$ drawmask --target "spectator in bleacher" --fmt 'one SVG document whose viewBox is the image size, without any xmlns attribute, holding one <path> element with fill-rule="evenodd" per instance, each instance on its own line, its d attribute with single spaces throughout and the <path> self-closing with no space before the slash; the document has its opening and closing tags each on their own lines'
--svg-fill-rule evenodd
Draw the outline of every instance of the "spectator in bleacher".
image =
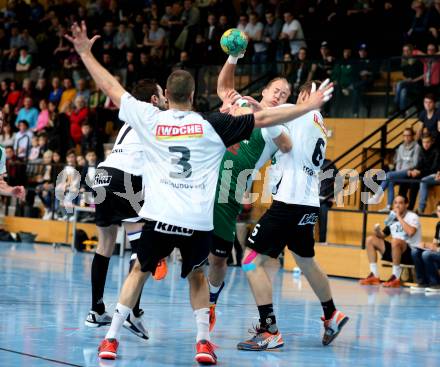
<svg viewBox="0 0 440 367">
<path fill-rule="evenodd" d="M 437 161 L 437 167 L 433 167 L 436 171 L 436 172 L 428 176 L 422 178 L 420 183 L 420 187 L 419 204 L 418 213 L 423 214 L 425 210 L 429 192 L 430 187 L 433 186 L 440 185 L 440 154 Z"/>
<path fill-rule="evenodd" d="M 236 28 L 244 32 L 246 27 L 248 23 L 248 16 L 247 14 L 244 14 L 240 15 L 238 24 L 237 24 Z"/>
<path fill-rule="evenodd" d="M 85 155 L 85 159 L 86 163 L 81 172 L 81 191 L 92 191 L 91 186 L 93 184 L 97 166 L 99 164 L 96 152 L 92 149 L 89 149 Z"/>
<path fill-rule="evenodd" d="M 427 94 L 424 98 L 423 103 L 424 107 L 424 111 L 420 112 L 419 119 L 423 124 L 417 132 L 417 138 L 419 139 L 424 135 L 429 134 L 434 140 L 438 149 L 440 146 L 439 132 L 440 126 L 440 111 L 435 107 L 436 101 L 434 94 Z"/>
<path fill-rule="evenodd" d="M 23 106 L 19 111 L 16 120 L 16 125 L 21 121 L 23 120 L 27 121 L 28 124 L 31 129 L 35 129 L 37 125 L 38 114 L 38 109 L 32 106 L 33 102 L 31 98 L 27 96 L 24 100 L 24 104 Z"/>
<path fill-rule="evenodd" d="M 84 79 L 82 78 L 77 81 L 77 90 L 76 97 L 80 96 L 84 98 L 85 102 L 88 104 L 90 96 L 90 91 L 87 87 L 87 81 Z"/>
<path fill-rule="evenodd" d="M 167 5 L 166 4 L 164 13 L 162 16 L 160 20 L 160 24 L 165 30 L 169 32 L 170 30 L 170 21 L 172 21 L 173 17 L 173 10 L 171 5 Z"/>
<path fill-rule="evenodd" d="M 439 94 L 440 78 L 440 58 L 435 58 L 437 51 L 437 46 L 431 42 L 427 47 L 427 51 L 426 54 L 418 50 L 414 50 L 414 55 L 426 55 L 432 57 L 422 58 L 421 61 L 423 64 L 423 82 L 425 93 L 432 93 L 436 96 L 440 95 Z"/>
<path fill-rule="evenodd" d="M 324 80 L 331 77 L 335 63 L 335 59 L 332 55 L 331 50 L 327 41 L 322 41 L 320 49 L 320 58 L 318 62 L 314 64 L 312 69 L 313 73 L 313 78 L 317 80 Z"/>
<path fill-rule="evenodd" d="M 183 26 L 183 29 L 174 43 L 175 47 L 181 50 L 186 50 L 188 45 L 188 41 L 194 42 L 196 31 L 198 26 L 200 22 L 200 12 L 198 8 L 193 4 L 193 0 L 184 0 L 183 5 L 183 10 L 181 14 L 180 21 L 175 24 Z"/>
<path fill-rule="evenodd" d="M 430 135 L 426 135 L 422 137 L 422 149 L 420 155 L 419 161 L 415 168 L 408 171 L 408 176 L 414 179 L 421 180 L 426 179 L 424 189 L 428 189 L 427 188 L 431 181 L 431 178 L 428 177 L 436 174 L 440 170 L 439 163 L 440 158 L 439 151 L 435 145 L 433 140 Z M 419 187 L 418 180 L 411 188 L 410 199 L 410 208 L 414 206 L 416 200 L 417 194 Z M 425 196 L 425 203 L 419 203 L 419 210 L 423 209 L 421 213 L 425 210 L 426 198 Z M 427 196 L 427 191 L 423 194 Z M 435 175 L 433 179 L 435 180 Z"/>
<path fill-rule="evenodd" d="M 100 141 L 98 134 L 94 131 L 93 126 L 86 122 L 82 125 L 81 129 L 82 135 L 80 144 L 81 146 L 81 153 L 85 156 L 88 151 L 92 150 L 96 153 L 98 158 L 101 159 L 103 158 L 103 154 L 102 150 L 103 145 Z"/>
<path fill-rule="evenodd" d="M 60 113 L 64 113 L 70 108 L 71 108 L 77 92 L 72 83 L 72 80 L 69 78 L 64 78 L 63 83 L 63 90 L 60 101 L 58 106 L 58 110 Z"/>
<path fill-rule="evenodd" d="M 389 211 L 394 200 L 394 190 L 395 180 L 411 178 L 410 177 L 408 172 L 416 167 L 420 159 L 421 147 L 414 138 L 414 133 L 413 129 L 408 127 L 403 130 L 403 141 L 397 148 L 394 158 L 394 170 L 387 171 L 386 179 L 380 184 L 383 192 L 388 189 L 387 205 L 384 211 Z M 368 204 L 374 204 L 378 202 L 382 193 L 376 193 L 369 199 Z M 400 192 L 398 193 L 402 194 L 404 193 Z"/>
<path fill-rule="evenodd" d="M 360 280 L 360 285 L 380 285 L 380 281 L 377 263 L 377 251 L 382 255 L 382 260 L 392 262 L 393 265 L 391 277 L 382 286 L 389 288 L 396 288 L 400 287 L 401 264 L 413 265 L 411 253 L 411 248 L 418 246 L 421 242 L 421 228 L 418 215 L 408 210 L 408 198 L 398 195 L 394 200 L 393 209 L 385 221 L 385 227 L 382 231 L 379 224 L 375 224 L 373 234 L 366 238 L 366 250 L 370 266 L 370 273 L 366 278 Z M 391 234 L 391 242 L 388 242 L 385 238 Z"/>
<path fill-rule="evenodd" d="M 228 30 L 229 26 L 229 22 L 228 18 L 225 14 L 221 14 L 223 15 L 220 15 L 218 23 L 219 31 L 221 35 L 227 30 Z"/>
<path fill-rule="evenodd" d="M 6 146 L 5 149 L 6 161 L 6 165 L 8 176 L 8 184 L 12 186 L 25 184 L 27 179 L 26 178 L 24 167 L 21 163 L 21 161 L 16 155 L 13 146 Z"/>
<path fill-rule="evenodd" d="M 263 40 L 267 48 L 268 60 L 275 60 L 276 56 L 277 49 L 277 45 L 280 33 L 283 26 L 283 22 L 279 18 L 275 17 L 274 13 L 271 11 L 267 11 L 265 15 L 266 23 L 264 27 L 263 34 Z"/>
<path fill-rule="evenodd" d="M 63 90 L 60 85 L 60 79 L 57 77 L 53 77 L 55 78 L 52 78 L 51 86 L 51 90 L 49 94 L 49 102 L 56 104 L 54 105 L 58 105 L 61 99 L 63 92 Z"/>
<path fill-rule="evenodd" d="M 20 90 L 18 90 L 16 81 L 12 80 L 9 85 L 9 93 L 7 97 L 6 104 L 8 104 L 13 111 L 17 105 L 20 98 L 21 93 Z"/>
<path fill-rule="evenodd" d="M 35 40 L 30 34 L 28 29 L 24 29 L 21 34 L 23 41 L 25 44 L 26 50 L 27 50 L 29 54 L 34 55 L 38 53 L 38 48 L 37 44 Z"/>
<path fill-rule="evenodd" d="M 30 78 L 24 78 L 22 84 L 22 88 L 20 92 L 20 97 L 17 103 L 16 108 L 17 111 L 23 107 L 25 98 L 31 98 L 33 101 L 33 91 L 32 82 Z"/>
<path fill-rule="evenodd" d="M 31 70 L 32 60 L 32 55 L 28 53 L 27 49 L 24 47 L 20 49 L 19 56 L 18 61 L 17 59 L 16 70 L 18 72 L 27 72 Z"/>
<path fill-rule="evenodd" d="M 15 133 L 13 132 L 12 127 L 9 123 L 4 123 L 3 121 L 3 127 L 1 131 L 0 132 L 0 145 L 4 147 L 8 146 L 12 146 L 14 145 L 15 137 Z"/>
<path fill-rule="evenodd" d="M 94 111 L 99 107 L 103 107 L 106 99 L 106 97 L 102 91 L 98 88 L 97 89 L 96 84 L 92 79 L 90 82 L 90 90 L 91 92 L 89 102 L 89 108 Z"/>
<path fill-rule="evenodd" d="M 109 50 L 113 48 L 113 43 L 115 32 L 114 27 L 114 23 L 111 21 L 106 21 L 104 27 L 103 26 L 102 39 L 102 45 L 104 50 Z"/>
<path fill-rule="evenodd" d="M 34 99 L 35 101 L 39 101 L 43 99 L 46 100 L 50 97 L 49 96 L 50 91 L 48 85 L 47 87 L 47 82 L 45 78 L 41 77 L 37 80 L 33 94 Z"/>
<path fill-rule="evenodd" d="M 31 141 L 31 146 L 28 155 L 27 159 L 29 163 L 37 163 L 40 157 L 40 147 L 38 143 L 38 136 L 34 135 L 33 134 Z M 31 170 L 33 173 L 35 166 L 30 165 Z M 29 169 L 28 172 L 28 176 L 30 172 L 30 170 Z"/>
<path fill-rule="evenodd" d="M 76 169 L 77 164 L 75 151 L 72 149 L 67 152 L 66 157 L 66 165 L 59 175 L 57 180 L 57 184 L 55 190 L 57 194 L 56 206 L 62 209 L 57 215 L 61 220 L 69 220 L 73 212 L 72 207 L 78 202 L 77 198 L 80 186 L 80 175 Z M 64 198 L 60 203 L 59 197 Z"/>
<path fill-rule="evenodd" d="M 81 130 L 81 126 L 86 122 L 89 115 L 89 110 L 86 102 L 83 96 L 77 96 L 74 101 L 74 108 L 70 114 L 69 118 L 70 122 L 70 135 L 75 145 L 76 144 L 80 144 L 82 134 Z"/>
<path fill-rule="evenodd" d="M 335 65 L 332 72 L 332 80 L 335 85 L 336 93 L 336 102 L 340 102 L 342 97 L 348 97 L 352 92 L 354 87 L 355 79 L 355 66 L 352 57 L 352 52 L 351 48 L 346 47 L 343 51 L 343 58 L 338 62 Z"/>
<path fill-rule="evenodd" d="M 164 47 L 166 34 L 164 30 L 164 29 L 159 27 L 159 22 L 156 20 L 151 20 L 149 29 L 143 41 L 143 46 L 160 48 Z"/>
<path fill-rule="evenodd" d="M 13 126 L 15 126 L 15 116 L 11 107 L 9 104 L 5 104 L 1 110 L 1 111 L 3 114 L 3 118 L 4 124 L 8 124 L 12 127 Z"/>
<path fill-rule="evenodd" d="M 403 46 L 402 53 L 401 67 L 403 75 L 405 79 L 398 82 L 397 81 L 395 95 L 395 104 L 399 110 L 404 110 L 409 104 L 409 97 L 412 95 L 413 99 L 423 83 L 422 84 L 423 76 L 423 64 L 417 59 L 412 57 L 414 49 L 412 44 L 407 44 Z"/>
<path fill-rule="evenodd" d="M 31 140 L 34 133 L 29 129 L 29 125 L 26 120 L 22 120 L 18 122 L 18 127 L 19 131 L 16 134 L 14 143 L 14 147 L 15 155 L 19 158 L 24 160 L 28 156 L 31 145 Z"/>
<path fill-rule="evenodd" d="M 313 75 L 312 68 L 312 63 L 308 60 L 306 48 L 301 48 L 297 55 L 291 63 L 291 69 L 288 73 L 287 78 L 292 86 L 292 99 L 296 100 L 298 96 L 299 88 L 301 86 L 306 82 L 311 80 Z"/>
<path fill-rule="evenodd" d="M 2 80 L 0 83 L 0 108 L 4 106 L 6 103 L 7 98 L 9 93 L 9 88 L 8 81 L 6 80 Z"/>
<path fill-rule="evenodd" d="M 428 33 L 428 13 L 426 12 L 425 3 L 421 0 L 414 0 L 411 6 L 414 12 L 414 16 L 412 21 L 411 26 L 407 33 L 408 36 L 412 43 L 420 47 L 424 46 L 427 39 Z"/>
<path fill-rule="evenodd" d="M 437 40 L 439 39 L 440 23 L 440 0 L 434 0 L 432 3 L 431 7 L 428 12 L 428 29 L 431 34 L 432 39 Z"/>
<path fill-rule="evenodd" d="M 135 48 L 136 44 L 135 39 L 133 33 L 131 29 L 126 26 L 128 25 L 124 22 L 121 22 L 118 27 L 118 30 L 113 39 L 113 48 L 118 51 L 119 51 L 121 55 L 122 53 L 129 49 Z"/>
<path fill-rule="evenodd" d="M 354 117 L 359 117 L 359 113 L 361 104 L 364 104 L 364 96 L 366 91 L 373 85 L 375 77 L 376 72 L 376 68 L 373 60 L 369 57 L 368 53 L 367 44 L 362 44 L 359 48 L 359 58 L 356 65 L 354 90 L 353 113 Z"/>
<path fill-rule="evenodd" d="M 434 237 L 432 243 L 422 243 L 417 247 L 412 249 L 412 255 L 417 276 L 417 285 L 410 288 L 413 290 L 419 290 L 431 293 L 440 293 L 440 278 L 439 274 L 440 266 L 440 222 L 438 222 L 436 226 Z M 440 202 L 437 202 L 436 207 L 436 214 L 439 219 L 440 217 Z"/>
<path fill-rule="evenodd" d="M 10 29 L 9 45 L 9 49 L 4 52 L 5 55 L 8 55 L 14 51 L 12 50 L 18 51 L 21 47 L 25 47 L 26 45 L 24 40 L 22 36 L 19 32 L 19 28 L 16 26 L 12 26 L 11 31 Z"/>
<path fill-rule="evenodd" d="M 266 45 L 263 41 L 263 24 L 259 21 L 257 13 L 251 13 L 249 17 L 249 22 L 246 26 L 244 31 L 248 38 L 251 42 L 253 46 L 252 62 L 253 64 L 253 73 L 257 73 L 261 70 L 261 66 L 267 62 L 267 49 Z"/>
<path fill-rule="evenodd" d="M 39 144 L 41 154 L 43 154 L 47 151 L 49 150 L 48 143 L 48 137 L 47 133 L 43 132 L 41 132 L 38 136 L 38 146 Z"/>
<path fill-rule="evenodd" d="M 86 162 L 85 157 L 81 154 L 76 156 L 76 166 L 79 172 L 82 172 L 83 168 L 86 166 Z"/>
<path fill-rule="evenodd" d="M 63 25 L 59 25 L 57 29 L 57 33 L 56 35 L 58 39 L 57 41 L 57 45 L 53 52 L 54 60 L 56 65 L 60 65 L 60 66 L 64 64 L 64 60 L 67 58 L 71 45 L 66 41 L 65 36 L 67 33 L 67 28 Z"/>
<path fill-rule="evenodd" d="M 39 107 L 40 111 L 38 115 L 36 128 L 34 129 L 38 132 L 45 129 L 49 123 L 49 111 L 47 103 L 47 101 L 43 99 L 39 101 Z"/>
<path fill-rule="evenodd" d="M 220 39 L 222 35 L 222 30 L 217 24 L 217 17 L 213 14 L 209 14 L 207 19 L 207 23 L 208 23 L 203 35 L 205 42 L 207 54 L 207 64 L 214 64 L 218 63 L 219 58 L 221 54 L 220 52 L 219 45 Z"/>
<path fill-rule="evenodd" d="M 307 47 L 302 27 L 300 23 L 289 10 L 284 13 L 284 23 L 279 37 L 280 39 L 289 43 L 290 51 L 290 55 L 296 55 L 299 51 L 301 47 Z"/>
<path fill-rule="evenodd" d="M 38 196 L 43 204 L 45 210 L 42 219 L 45 220 L 49 220 L 53 218 L 52 205 L 53 196 L 52 192 L 56 178 L 53 174 L 54 170 L 51 164 L 53 153 L 50 151 L 46 151 L 43 156 L 43 168 L 41 174 L 38 176 L 37 181 L 39 183 L 36 187 L 36 192 Z"/>
</svg>

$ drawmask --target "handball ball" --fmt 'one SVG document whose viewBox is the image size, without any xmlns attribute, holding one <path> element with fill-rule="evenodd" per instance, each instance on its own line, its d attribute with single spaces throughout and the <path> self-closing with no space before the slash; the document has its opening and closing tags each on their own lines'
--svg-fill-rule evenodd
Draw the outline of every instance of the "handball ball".
<svg viewBox="0 0 440 367">
<path fill-rule="evenodd" d="M 236 57 L 244 53 L 248 44 L 247 36 L 243 32 L 235 28 L 233 28 L 226 31 L 222 36 L 220 42 L 221 47 L 224 52 L 229 55 Z"/>
</svg>

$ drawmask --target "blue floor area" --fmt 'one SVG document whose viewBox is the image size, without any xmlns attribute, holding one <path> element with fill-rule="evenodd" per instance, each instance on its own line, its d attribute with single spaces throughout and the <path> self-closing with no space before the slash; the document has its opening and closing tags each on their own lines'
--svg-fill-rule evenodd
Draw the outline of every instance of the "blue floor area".
<svg viewBox="0 0 440 367">
<path fill-rule="evenodd" d="M 90 306 L 90 268 L 93 256 L 89 254 L 74 254 L 67 248 L 56 249 L 46 245 L 0 243 L 0 366 L 150 366 L 193 366 L 195 329 L 195 323 L 188 300 L 188 285 L 179 278 L 180 268 L 171 264 L 166 280 L 159 282 L 151 280 L 145 286 L 141 306 L 145 311 L 144 319 L 150 333 L 150 340 L 144 341 L 124 330 L 122 335 L 118 361 L 99 361 L 96 353 L 98 344 L 105 334 L 107 328 L 89 329 L 83 323 Z M 219 366 L 256 366 L 267 367 L 290 366 L 417 366 L 432 367 L 440 365 L 440 295 L 411 294 L 407 289 L 395 290 L 360 286 L 352 280 L 331 279 L 335 302 L 351 319 L 341 334 L 330 347 L 321 346 L 322 324 L 320 320 L 321 308 L 306 281 L 293 278 L 291 274 L 271 266 L 271 272 L 274 279 L 274 300 L 279 326 L 285 341 L 285 347 L 275 352 L 246 352 L 235 350 L 236 343 L 248 337 L 247 330 L 258 321 L 257 312 L 244 275 L 239 268 L 229 268 L 228 280 L 219 303 L 217 322 L 212 338 L 218 347 Z M 105 299 L 108 310 L 112 311 L 120 288 L 128 269 L 128 258 L 113 257 L 111 261 L 106 289 Z"/>
</svg>

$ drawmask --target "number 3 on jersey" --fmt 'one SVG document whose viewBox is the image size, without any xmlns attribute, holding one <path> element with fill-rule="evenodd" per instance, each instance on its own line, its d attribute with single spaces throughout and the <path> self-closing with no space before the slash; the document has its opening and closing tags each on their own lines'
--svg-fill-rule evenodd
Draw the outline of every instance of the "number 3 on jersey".
<svg viewBox="0 0 440 367">
<path fill-rule="evenodd" d="M 313 164 L 317 167 L 321 167 L 322 163 L 323 165 L 324 157 L 324 153 L 325 143 L 324 139 L 320 138 L 319 138 L 316 143 L 314 151 L 312 156 L 312 160 Z"/>
<path fill-rule="evenodd" d="M 170 172 L 169 174 L 171 178 L 182 179 L 191 177 L 192 171 L 192 167 L 189 162 L 190 158 L 190 151 L 187 147 L 181 146 L 172 146 L 168 148 L 170 153 L 177 153 L 181 154 L 181 158 L 177 158 L 173 157 L 170 162 L 174 165 L 181 166 L 181 171 L 177 172 Z"/>
</svg>

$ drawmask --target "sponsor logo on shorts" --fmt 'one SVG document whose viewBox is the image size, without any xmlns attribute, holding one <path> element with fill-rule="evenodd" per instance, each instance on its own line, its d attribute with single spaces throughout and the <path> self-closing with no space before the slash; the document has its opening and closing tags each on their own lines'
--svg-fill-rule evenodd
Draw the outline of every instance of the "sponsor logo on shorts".
<svg viewBox="0 0 440 367">
<path fill-rule="evenodd" d="M 176 226 L 161 222 L 157 222 L 155 226 L 155 231 L 167 234 L 171 234 L 185 236 L 192 236 L 194 232 L 194 230 Z"/>
<path fill-rule="evenodd" d="M 310 224 L 310 225 L 314 225 L 317 223 L 318 219 L 318 215 L 314 213 L 309 213 L 311 214 L 305 214 L 302 218 L 298 224 L 300 226 L 304 226 Z"/>
<path fill-rule="evenodd" d="M 161 140 L 175 140 L 189 138 L 199 138 L 203 137 L 203 128 L 202 124 L 188 124 L 183 126 L 163 125 L 158 125 L 156 129 L 156 139 Z"/>
<path fill-rule="evenodd" d="M 97 173 L 95 177 L 93 187 L 102 187 L 109 186 L 111 182 L 112 178 L 112 176 L 103 174 L 104 173 Z"/>
</svg>

